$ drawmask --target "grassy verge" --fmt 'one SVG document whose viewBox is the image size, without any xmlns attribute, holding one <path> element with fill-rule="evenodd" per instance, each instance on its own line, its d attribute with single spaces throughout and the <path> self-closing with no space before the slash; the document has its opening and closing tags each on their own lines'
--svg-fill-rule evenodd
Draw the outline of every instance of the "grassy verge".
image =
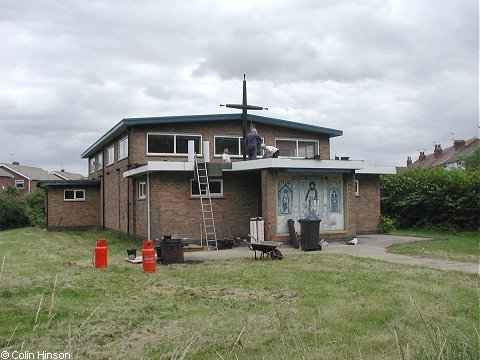
<svg viewBox="0 0 480 360">
<path fill-rule="evenodd" d="M 415 358 L 464 359 L 476 358 L 479 352 L 477 325 L 479 321 L 478 304 L 478 275 L 427 269 L 346 256 L 319 254 L 299 254 L 280 261 L 244 259 L 208 262 L 194 265 L 184 264 L 157 267 L 157 273 L 143 274 L 141 265 L 127 264 L 123 259 L 134 242 L 110 233 L 90 232 L 49 232 L 33 228 L 0 232 L 0 261 L 3 265 L 0 277 L 0 349 L 11 351 L 27 351 L 70 352 L 74 358 L 199 359 L 411 359 Z M 109 269 L 93 269 L 92 254 L 96 238 L 108 238 Z"/>
<path fill-rule="evenodd" d="M 404 244 L 395 244 L 389 247 L 388 251 L 392 253 L 406 255 L 426 257 L 435 259 L 448 260 L 462 262 L 473 263 L 478 264 L 480 257 L 480 232 L 444 233 L 430 231 L 414 230 L 399 230 L 392 233 L 396 235 L 403 235 L 427 237 L 432 237 L 431 241 L 421 241 Z"/>
</svg>

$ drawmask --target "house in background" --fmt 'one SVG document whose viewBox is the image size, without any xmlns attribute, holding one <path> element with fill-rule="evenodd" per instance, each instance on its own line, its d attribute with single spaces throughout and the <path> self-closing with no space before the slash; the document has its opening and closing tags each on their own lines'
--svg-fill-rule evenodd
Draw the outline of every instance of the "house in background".
<svg viewBox="0 0 480 360">
<path fill-rule="evenodd" d="M 47 172 L 47 171 L 37 167 L 27 166 L 22 165 L 18 162 L 13 162 L 12 164 L 0 163 L 0 169 L 12 176 L 6 184 L 14 187 L 19 190 L 21 196 L 25 196 L 36 189 L 36 187 L 39 181 L 48 180 L 53 180 L 59 178 Z"/>
<path fill-rule="evenodd" d="M 85 178 L 84 176 L 80 174 L 67 172 L 63 169 L 59 170 L 61 171 L 53 171 L 50 173 L 56 176 L 60 179 L 65 180 L 85 180 Z"/>
<path fill-rule="evenodd" d="M 14 177 L 13 175 L 6 171 L 1 168 L 0 169 L 0 190 L 3 191 L 9 186 L 15 186 Z"/>
<path fill-rule="evenodd" d="M 341 136 L 343 131 L 263 116 L 247 115 L 249 125 L 256 128 L 264 143 L 280 148 L 280 158 L 262 158 L 259 146 L 258 160 L 242 161 L 243 147 L 241 114 L 217 114 L 212 115 L 177 116 L 123 119 L 84 152 L 82 158 L 88 159 L 89 171 L 88 181 L 69 181 L 43 182 L 39 185 L 47 189 L 49 227 L 76 227 L 96 225 L 152 239 L 171 234 L 178 237 L 198 240 L 201 236 L 202 214 L 194 161 L 189 153 L 189 141 L 199 158 L 208 162 L 209 181 L 217 238 L 232 234 L 248 233 L 250 218 L 260 216 L 265 222 L 265 239 L 283 241 L 289 238 L 287 220 L 293 219 L 298 232 L 299 226 L 298 220 L 304 218 L 321 218 L 320 233 L 323 238 L 350 238 L 360 233 L 377 232 L 380 215 L 380 174 L 395 172 L 395 168 L 368 168 L 359 160 L 330 160 L 330 138 Z M 223 165 L 221 156 L 225 147 L 230 150 L 231 164 Z M 81 207 L 82 215 L 65 222 L 61 214 L 79 213 Z"/>
<path fill-rule="evenodd" d="M 422 168 L 430 168 L 438 166 L 450 169 L 457 168 L 465 169 L 462 159 L 465 156 L 471 154 L 479 143 L 479 138 L 475 137 L 467 140 L 454 140 L 454 145 L 443 150 L 441 144 L 436 144 L 434 147 L 434 152 L 430 154 L 426 155 L 424 151 L 419 153 L 419 158 L 413 163 L 411 157 L 407 157 L 407 167 L 414 166 Z"/>
</svg>

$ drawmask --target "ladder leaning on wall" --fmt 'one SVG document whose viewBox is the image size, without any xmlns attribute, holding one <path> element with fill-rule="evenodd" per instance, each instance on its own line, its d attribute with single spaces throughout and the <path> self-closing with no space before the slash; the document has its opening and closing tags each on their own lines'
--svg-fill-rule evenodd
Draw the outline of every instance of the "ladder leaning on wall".
<svg viewBox="0 0 480 360">
<path fill-rule="evenodd" d="M 202 158 L 201 162 L 195 153 L 195 167 L 199 189 L 199 194 L 202 214 L 203 226 L 203 233 L 205 237 L 208 250 L 217 250 L 218 248 L 215 225 L 215 224 L 208 177 L 207 164 Z"/>
</svg>

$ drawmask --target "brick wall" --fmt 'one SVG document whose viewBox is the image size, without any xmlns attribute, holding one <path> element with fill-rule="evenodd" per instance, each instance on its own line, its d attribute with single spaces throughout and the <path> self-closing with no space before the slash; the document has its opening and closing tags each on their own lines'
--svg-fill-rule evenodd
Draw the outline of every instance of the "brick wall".
<svg viewBox="0 0 480 360">
<path fill-rule="evenodd" d="M 68 228 L 100 226 L 99 210 L 100 204 L 100 192 L 98 187 L 87 187 L 83 188 L 79 187 L 74 189 L 85 189 L 85 201 L 64 201 L 64 187 L 48 187 L 48 197 L 47 220 L 48 228 L 64 227 Z"/>
<path fill-rule="evenodd" d="M 150 161 L 187 161 L 187 156 L 146 156 L 147 132 L 200 135 L 203 141 L 210 141 L 211 161 L 218 162 L 222 159 L 214 156 L 214 135 L 241 136 L 241 121 L 228 121 L 223 123 L 172 124 L 132 127 L 103 148 L 104 156 L 103 167 L 89 175 L 89 179 L 101 179 L 103 183 L 99 191 L 100 205 L 97 210 L 100 224 L 108 228 L 147 237 L 147 200 L 138 199 L 138 183 L 147 179 L 145 175 L 129 179 L 123 177 L 123 173 L 133 164 L 143 165 Z M 249 218 L 261 215 L 265 220 L 266 238 L 274 240 L 288 240 L 285 236 L 277 236 L 276 221 L 277 198 L 276 197 L 277 171 L 271 169 L 254 172 L 224 173 L 224 198 L 212 199 L 218 237 L 248 233 L 249 229 Z M 200 223 L 201 217 L 200 200 L 190 196 L 190 183 L 193 173 L 167 172 L 150 174 L 151 208 L 151 235 L 153 239 L 168 235 L 197 240 L 200 236 Z M 357 231 L 370 231 L 378 226 L 379 203 L 378 182 L 371 183 L 371 188 L 361 185 L 361 190 L 366 192 L 359 197 L 355 196 L 355 175 L 344 175 L 344 202 L 346 231 L 326 234 L 324 238 L 350 238 L 356 235 Z M 256 124 L 257 129 L 267 144 L 275 144 L 275 138 L 301 138 L 319 141 L 321 159 L 330 159 L 329 137 L 292 129 Z M 129 133 L 129 157 L 118 162 L 118 141 L 123 138 Z M 105 150 L 115 143 L 115 163 L 108 167 Z M 103 198 L 105 202 L 105 210 L 101 205 Z M 238 162 L 242 159 L 231 159 Z M 367 206 L 370 210 L 364 211 Z"/>
<path fill-rule="evenodd" d="M 9 186 L 15 187 L 15 182 L 13 178 L 6 177 L 2 176 L 0 176 L 0 193 L 5 190 Z"/>
<path fill-rule="evenodd" d="M 369 233 L 376 232 L 378 229 L 380 214 L 380 175 L 368 175 L 356 174 L 356 180 L 359 180 L 359 196 L 356 196 L 356 203 L 357 231 L 360 233 Z"/>
</svg>

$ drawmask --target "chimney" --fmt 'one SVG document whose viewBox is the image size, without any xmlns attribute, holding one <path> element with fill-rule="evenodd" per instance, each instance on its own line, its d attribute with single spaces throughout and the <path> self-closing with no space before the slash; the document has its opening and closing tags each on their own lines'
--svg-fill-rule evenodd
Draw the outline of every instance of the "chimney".
<svg viewBox="0 0 480 360">
<path fill-rule="evenodd" d="M 455 151 L 457 151 L 463 148 L 464 146 L 465 148 L 465 140 L 454 140 L 454 147 Z"/>
<path fill-rule="evenodd" d="M 406 161 L 407 167 L 410 167 L 412 164 L 412 160 L 410 156 L 407 157 L 407 163 Z"/>
<path fill-rule="evenodd" d="M 11 164 L 16 165 L 20 165 L 20 163 L 16 161 L 15 161 Z"/>
<path fill-rule="evenodd" d="M 64 170 L 62 167 L 61 172 L 65 172 L 65 168 Z"/>
<path fill-rule="evenodd" d="M 435 145 L 434 152 L 434 157 L 437 158 L 441 156 L 442 155 L 442 151 L 443 151 L 440 144 L 436 144 L 438 145 Z"/>
<path fill-rule="evenodd" d="M 421 151 L 423 152 L 420 152 L 418 161 L 421 162 L 425 160 L 426 158 L 425 152 Z"/>
</svg>

